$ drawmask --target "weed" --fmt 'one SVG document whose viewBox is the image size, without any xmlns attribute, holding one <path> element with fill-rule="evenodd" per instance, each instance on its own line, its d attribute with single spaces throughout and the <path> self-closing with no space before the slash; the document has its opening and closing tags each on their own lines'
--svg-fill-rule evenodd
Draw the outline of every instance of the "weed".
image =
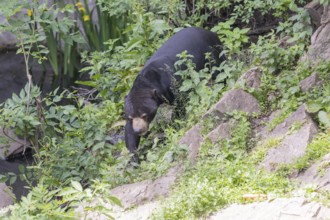
<svg viewBox="0 0 330 220">
<path fill-rule="evenodd" d="M 260 142 L 259 143 L 256 147 L 250 154 L 250 160 L 252 164 L 258 165 L 265 157 L 269 149 L 279 146 L 283 138 L 276 137 L 278 138 L 269 138 L 264 141 Z"/>
</svg>

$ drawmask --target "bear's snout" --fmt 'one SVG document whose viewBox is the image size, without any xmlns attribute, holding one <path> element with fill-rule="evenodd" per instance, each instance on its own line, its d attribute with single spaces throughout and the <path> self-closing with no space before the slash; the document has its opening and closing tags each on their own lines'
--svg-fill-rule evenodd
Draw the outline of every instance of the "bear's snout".
<svg viewBox="0 0 330 220">
<path fill-rule="evenodd" d="M 134 132 L 141 136 L 145 135 L 148 131 L 148 125 L 149 127 L 148 121 L 147 123 L 144 119 L 140 118 L 133 118 L 132 123 L 132 125 Z"/>
</svg>

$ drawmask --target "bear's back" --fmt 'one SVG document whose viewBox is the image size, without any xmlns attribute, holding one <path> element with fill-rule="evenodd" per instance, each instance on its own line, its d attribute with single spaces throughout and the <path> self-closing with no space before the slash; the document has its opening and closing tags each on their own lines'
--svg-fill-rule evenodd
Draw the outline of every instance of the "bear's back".
<svg viewBox="0 0 330 220">
<path fill-rule="evenodd" d="M 154 54 L 147 62 L 145 66 L 157 60 L 163 60 L 168 65 L 173 65 L 178 59 L 177 55 L 185 51 L 194 56 L 193 62 L 196 64 L 196 69 L 199 70 L 203 68 L 205 63 L 205 53 L 209 52 L 213 53 L 213 57 L 219 57 L 219 52 L 215 48 L 220 47 L 220 42 L 216 34 L 210 31 L 199 28 L 194 27 L 190 27 L 181 30 L 164 43 Z"/>
</svg>

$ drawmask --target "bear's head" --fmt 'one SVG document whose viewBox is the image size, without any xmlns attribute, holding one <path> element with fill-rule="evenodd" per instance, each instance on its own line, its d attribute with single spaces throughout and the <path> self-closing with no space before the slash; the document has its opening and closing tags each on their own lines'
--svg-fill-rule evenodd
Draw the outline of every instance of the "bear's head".
<svg viewBox="0 0 330 220">
<path fill-rule="evenodd" d="M 156 115 L 159 104 L 159 100 L 155 96 L 156 90 L 144 90 L 137 92 L 130 92 L 125 98 L 125 115 L 127 122 L 132 124 L 133 129 L 135 133 L 141 136 L 145 135 L 148 131 L 149 125 Z"/>
</svg>

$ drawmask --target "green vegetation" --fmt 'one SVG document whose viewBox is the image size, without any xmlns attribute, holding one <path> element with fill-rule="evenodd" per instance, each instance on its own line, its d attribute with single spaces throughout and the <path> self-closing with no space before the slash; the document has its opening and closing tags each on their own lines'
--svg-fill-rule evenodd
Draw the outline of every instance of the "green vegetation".
<svg viewBox="0 0 330 220">
<path fill-rule="evenodd" d="M 216 124 L 218 119 L 201 119 L 203 113 L 215 103 L 225 91 L 237 86 L 236 81 L 249 66 L 260 66 L 263 71 L 260 89 L 245 88 L 259 100 L 263 112 L 256 117 L 262 117 L 279 108 L 280 112 L 267 126 L 272 130 L 303 103 L 307 103 L 307 108 L 324 131 L 308 147 L 307 154 L 291 166 L 283 166 L 277 173 L 268 173 L 257 167 L 269 149 L 278 145 L 282 139 L 270 139 L 254 147 L 251 118 L 242 112 L 234 112 L 229 116 L 235 125 L 231 130 L 231 138 L 215 143 L 205 142 L 201 148 L 197 164 L 193 166 L 186 164 L 185 172 L 170 196 L 163 201 L 163 209 L 153 215 L 154 219 L 193 219 L 206 216 L 213 211 L 235 202 L 246 202 L 241 197 L 247 193 L 283 195 L 293 190 L 293 185 L 286 176 L 294 171 L 302 171 L 329 151 L 330 105 L 330 94 L 329 61 L 315 66 L 300 61 L 301 56 L 308 47 L 312 31 L 308 14 L 302 7 L 306 2 L 302 0 L 292 1 L 285 0 L 269 1 L 198 1 L 194 4 L 180 0 L 161 1 L 95 0 L 96 6 L 88 5 L 88 1 L 71 1 L 69 5 L 60 0 L 50 6 L 39 1 L 4 1 L 0 2 L 0 11 L 6 16 L 8 23 L 0 27 L 0 31 L 12 31 L 18 38 L 18 52 L 24 55 L 27 67 L 25 73 L 29 76 L 30 60 L 35 59 L 45 66 L 48 61 L 54 72 L 53 91 L 42 96 L 38 85 L 32 85 L 33 77 L 21 92 L 0 105 L 0 126 L 9 129 L 28 140 L 34 152 L 35 163 L 18 175 L 30 183 L 36 182 L 27 196 L 10 208 L 10 219 L 75 219 L 74 211 L 78 204 L 85 204 L 85 214 L 92 210 L 90 206 L 94 198 L 99 198 L 98 206 L 94 210 L 111 217 L 111 210 L 104 207 L 105 202 L 120 206 L 120 201 L 110 195 L 110 189 L 122 184 L 157 178 L 179 162 L 187 161 L 187 146 L 179 146 L 179 141 L 188 129 L 198 122 L 202 124 L 204 137 Z M 152 131 L 146 139 L 142 139 L 139 151 L 142 161 L 139 167 L 132 167 L 129 163 L 130 156 L 121 138 L 123 134 L 123 101 L 137 74 L 154 51 L 174 33 L 187 26 L 204 27 L 218 33 L 227 59 L 220 66 L 211 68 L 209 64 L 197 73 L 188 53 L 181 53 L 177 66 L 186 65 L 187 69 L 178 69 L 176 74 L 185 79 L 179 91 L 185 95 L 179 97 L 177 105 L 184 102 L 184 114 L 170 120 L 166 119 L 168 110 L 160 111 L 156 119 L 151 125 Z M 258 16 L 264 16 L 274 21 L 275 29 L 255 39 L 250 38 L 258 23 Z M 306 92 L 301 91 L 298 82 L 316 72 L 324 84 Z M 94 88 L 85 96 L 78 91 L 66 91 L 73 82 Z M 11 173 L 0 178 L 3 182 L 9 178 L 12 183 L 18 177 Z M 76 81 L 82 73 L 91 76 L 88 81 Z M 214 83 L 209 79 L 214 71 L 221 71 Z M 303 124 L 294 123 L 289 131 L 294 132 Z M 285 36 L 286 42 L 279 43 Z"/>
<path fill-rule="evenodd" d="M 231 131 L 231 140 L 221 140 L 215 145 L 208 143 L 203 145 L 199 156 L 197 165 L 187 170 L 184 177 L 181 179 L 179 184 L 169 198 L 165 199 L 162 210 L 154 215 L 153 219 L 193 219 L 205 216 L 211 212 L 224 206 L 236 202 L 245 202 L 242 198 L 243 194 L 252 193 L 263 194 L 273 193 L 277 195 L 282 195 L 291 190 L 293 186 L 286 177 L 260 170 L 255 167 L 259 161 L 254 158 L 262 153 L 257 152 L 249 155 L 248 150 L 249 146 L 246 140 L 249 138 L 250 124 L 246 116 L 240 113 L 235 115 L 236 127 Z"/>
</svg>

